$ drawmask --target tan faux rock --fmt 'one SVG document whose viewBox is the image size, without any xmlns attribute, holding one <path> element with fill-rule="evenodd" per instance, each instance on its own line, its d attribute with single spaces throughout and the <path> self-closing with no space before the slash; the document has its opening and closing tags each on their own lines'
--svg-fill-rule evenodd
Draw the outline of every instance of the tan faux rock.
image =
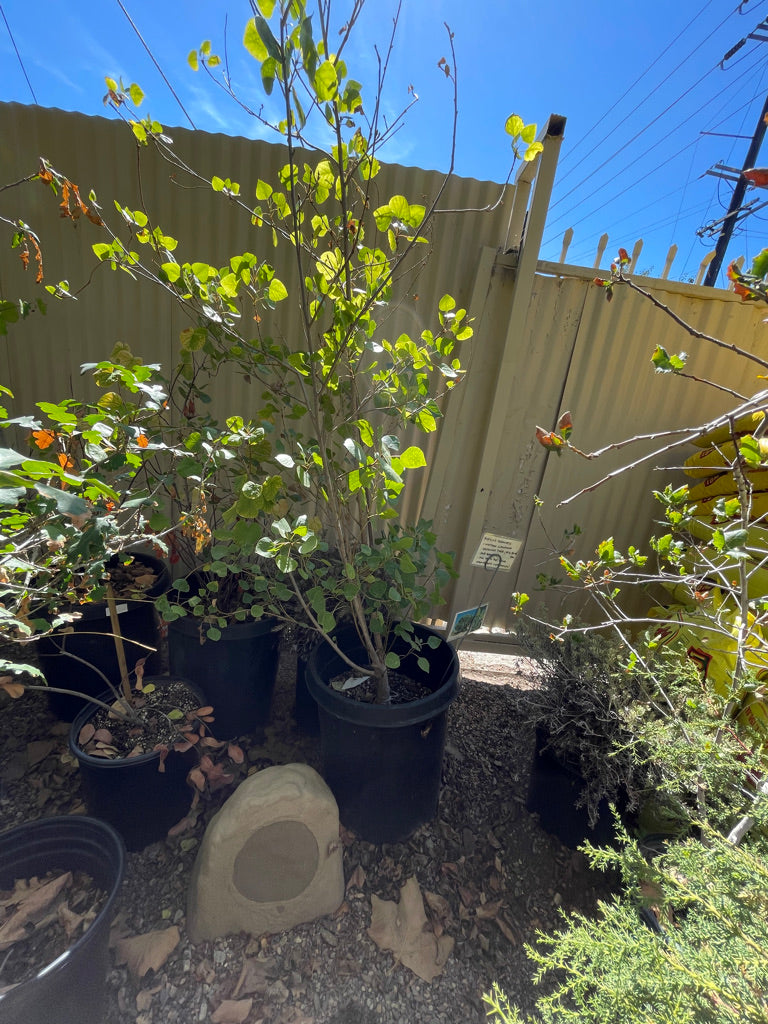
<svg viewBox="0 0 768 1024">
<path fill-rule="evenodd" d="M 242 931 L 257 935 L 280 931 L 334 912 L 344 899 L 344 882 L 337 806 L 331 791 L 318 773 L 304 763 L 266 768 L 245 780 L 210 822 L 197 857 L 188 894 L 187 931 L 195 943 Z"/>
</svg>

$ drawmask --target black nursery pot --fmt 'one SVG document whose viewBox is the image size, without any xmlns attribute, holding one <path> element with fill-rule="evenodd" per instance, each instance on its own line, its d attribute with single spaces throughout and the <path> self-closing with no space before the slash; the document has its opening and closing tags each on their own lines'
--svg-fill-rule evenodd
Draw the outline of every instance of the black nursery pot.
<svg viewBox="0 0 768 1024">
<path fill-rule="evenodd" d="M 309 692 L 318 705 L 321 740 L 322 772 L 337 801 L 341 822 L 366 840 L 377 844 L 402 841 L 435 816 L 439 798 L 448 709 L 458 693 L 459 661 L 455 650 L 433 630 L 416 624 L 416 635 L 423 639 L 430 635 L 438 636 L 441 645 L 434 650 L 425 646 L 420 653 L 430 661 L 430 672 L 422 671 L 406 642 L 397 637 L 391 648 L 403 658 L 399 671 L 433 690 L 429 696 L 401 705 L 380 705 L 358 702 L 330 688 L 329 680 L 349 669 L 345 662 L 326 644 L 318 646 L 308 658 L 306 677 Z M 338 632 L 337 643 L 358 663 L 366 664 L 364 649 L 353 629 Z"/>
<path fill-rule="evenodd" d="M 220 639 L 201 642 L 200 619 L 189 616 L 169 622 L 168 630 L 170 671 L 193 681 L 203 692 L 206 702 L 214 707 L 212 733 L 220 740 L 227 740 L 263 729 L 269 722 L 271 704 L 278 664 L 280 635 L 274 619 L 229 624 L 222 632 Z"/>
<path fill-rule="evenodd" d="M 608 801 L 604 798 L 599 802 L 597 818 L 594 827 L 590 827 L 587 807 L 577 805 L 586 787 L 587 783 L 576 767 L 561 761 L 551 749 L 546 749 L 550 737 L 546 727 L 538 725 L 526 806 L 529 812 L 538 814 L 541 826 L 545 831 L 559 839 L 563 844 L 574 850 L 588 840 L 595 845 L 610 845 L 616 840 L 616 832 L 614 818 Z"/>
<path fill-rule="evenodd" d="M 15 879 L 41 875 L 51 871 L 83 870 L 108 894 L 105 903 L 89 927 L 67 952 L 32 978 L 16 986 L 0 997 L 0 1024 L 103 1024 L 105 1013 L 105 982 L 109 964 L 109 934 L 116 898 L 124 875 L 125 857 L 122 839 L 109 824 L 88 817 L 74 815 L 44 819 L 25 824 L 0 835 L 0 888 L 11 888 Z"/>
<path fill-rule="evenodd" d="M 75 718 L 69 733 L 69 750 L 77 758 L 84 801 L 89 814 L 109 823 L 120 833 L 129 851 L 136 851 L 165 837 L 169 829 L 183 818 L 189 809 L 193 793 L 187 781 L 188 772 L 195 764 L 195 751 L 180 753 L 172 750 L 166 757 L 164 771 L 160 772 L 160 752 L 154 751 L 129 758 L 109 759 L 93 756 L 83 751 L 77 742 L 81 729 L 91 720 L 98 707 L 88 703 Z M 147 677 L 144 682 L 162 686 L 166 677 Z M 109 703 L 115 699 L 110 692 L 99 695 L 102 701 Z M 202 694 L 185 680 L 190 689 L 203 701 Z"/>
<path fill-rule="evenodd" d="M 98 696 L 104 689 L 104 680 L 89 665 L 102 672 L 113 685 L 120 685 L 120 672 L 107 602 L 93 602 L 76 607 L 82 617 L 72 624 L 73 631 L 60 632 L 54 641 L 43 637 L 38 647 L 41 668 L 49 686 L 77 690 L 89 696 Z M 134 553 L 134 559 L 152 569 L 157 577 L 156 583 L 145 591 L 141 599 L 131 600 L 117 598 L 116 604 L 129 672 L 139 658 L 146 657 L 145 674 L 152 674 L 160 670 L 158 655 L 145 649 L 158 647 L 158 628 L 154 600 L 170 587 L 170 572 L 162 561 L 148 554 Z M 81 699 L 51 692 L 48 696 L 51 711 L 63 721 L 72 721 L 86 703 Z M 76 662 L 69 654 L 83 660 Z"/>
</svg>

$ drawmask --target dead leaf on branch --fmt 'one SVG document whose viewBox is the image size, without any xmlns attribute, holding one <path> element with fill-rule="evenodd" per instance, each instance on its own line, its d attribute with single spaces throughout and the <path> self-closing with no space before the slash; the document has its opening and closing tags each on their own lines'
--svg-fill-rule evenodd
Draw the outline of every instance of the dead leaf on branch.
<svg viewBox="0 0 768 1024">
<path fill-rule="evenodd" d="M 423 980 L 431 981 L 441 973 L 454 944 L 454 938 L 444 935 L 437 937 L 429 927 L 425 913 L 423 900 L 416 878 L 411 876 L 401 888 L 399 904 L 372 896 L 372 919 L 368 934 L 380 949 L 391 950 L 399 961 Z"/>
<path fill-rule="evenodd" d="M 117 964 L 125 963 L 134 978 L 141 978 L 150 970 L 157 971 L 163 966 L 180 941 L 179 927 L 172 927 L 118 940 L 115 947 Z"/>
</svg>

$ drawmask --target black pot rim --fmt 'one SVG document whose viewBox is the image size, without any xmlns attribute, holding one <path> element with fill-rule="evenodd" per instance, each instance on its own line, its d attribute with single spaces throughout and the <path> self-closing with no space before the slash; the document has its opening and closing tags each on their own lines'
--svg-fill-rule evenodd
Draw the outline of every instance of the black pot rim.
<svg viewBox="0 0 768 1024">
<path fill-rule="evenodd" d="M 84 815 L 59 815 L 24 823 L 0 834 L 0 849 L 27 843 L 33 839 L 38 848 L 35 854 L 53 851 L 79 839 L 95 839 L 105 855 L 105 862 L 112 861 L 114 878 L 110 886 L 105 903 L 86 931 L 61 955 L 49 963 L 34 975 L 0 996 L 0 1005 L 5 997 L 34 984 L 37 980 L 62 967 L 92 940 L 88 933 L 111 914 L 124 877 L 126 856 L 124 843 L 118 832 L 109 824 L 99 819 Z"/>
<path fill-rule="evenodd" d="M 77 742 L 77 736 L 85 724 L 100 710 L 99 706 L 88 701 L 77 715 L 71 725 L 68 738 L 70 752 L 85 766 L 108 770 L 122 769 L 127 765 L 144 765 L 160 759 L 161 751 L 155 750 L 133 757 L 107 758 L 96 757 L 82 750 Z M 186 678 L 165 675 L 144 677 L 144 683 L 162 684 L 171 681 L 180 681 L 203 702 L 204 697 L 200 688 Z M 108 704 L 114 697 L 111 691 L 105 691 L 96 698 Z"/>
<path fill-rule="evenodd" d="M 117 607 L 126 606 L 129 610 L 145 604 L 153 604 L 155 599 L 167 591 L 171 582 L 170 572 L 165 562 L 155 556 L 145 552 L 130 551 L 125 553 L 137 560 L 155 568 L 158 573 L 158 577 L 156 583 L 145 591 L 141 597 L 116 597 Z M 106 601 L 91 601 L 81 605 L 68 605 L 67 609 L 78 613 L 80 622 L 108 617 L 108 605 Z"/>
<path fill-rule="evenodd" d="M 415 628 L 418 634 L 437 636 L 442 646 L 435 649 L 427 648 L 422 655 L 428 659 L 441 651 L 450 650 L 450 660 L 444 672 L 446 680 L 429 695 L 407 703 L 395 705 L 369 704 L 352 700 L 331 688 L 321 674 L 317 662 L 323 655 L 344 665 L 340 658 L 324 644 L 318 645 L 310 654 L 307 660 L 306 681 L 309 692 L 318 705 L 338 718 L 357 725 L 379 728 L 399 728 L 420 723 L 432 718 L 446 710 L 458 694 L 459 664 L 458 654 L 449 642 L 439 633 L 429 627 L 416 623 Z"/>
<path fill-rule="evenodd" d="M 222 630 L 222 639 L 227 638 L 234 640 L 248 639 L 277 631 L 280 624 L 276 618 L 270 617 L 266 617 L 256 620 L 240 622 L 236 620 L 228 623 Z M 189 613 L 182 617 L 171 620 L 167 623 L 169 630 L 178 632 L 191 637 L 199 634 L 204 617 L 196 616 Z M 221 642 L 205 638 L 205 642 L 216 643 Z"/>
</svg>

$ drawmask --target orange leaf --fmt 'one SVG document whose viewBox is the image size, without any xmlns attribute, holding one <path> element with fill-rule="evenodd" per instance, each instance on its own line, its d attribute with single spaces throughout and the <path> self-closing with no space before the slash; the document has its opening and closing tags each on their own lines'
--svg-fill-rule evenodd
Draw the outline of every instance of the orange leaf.
<svg viewBox="0 0 768 1024">
<path fill-rule="evenodd" d="M 67 470 L 74 468 L 74 463 L 70 456 L 65 453 L 59 453 L 57 457 L 59 463 L 62 469 Z"/>
<path fill-rule="evenodd" d="M 742 172 L 742 177 L 756 187 L 764 187 L 768 186 L 768 168 L 752 168 Z"/>
<path fill-rule="evenodd" d="M 41 160 L 39 175 L 39 179 L 44 183 L 51 183 L 53 180 L 53 175 L 50 169 L 45 166 Z"/>
<path fill-rule="evenodd" d="M 55 432 L 48 430 L 41 430 L 37 431 L 33 431 L 31 435 L 36 445 L 40 450 L 44 450 L 54 443 L 56 436 Z"/>
<path fill-rule="evenodd" d="M 144 448 L 148 447 L 149 441 L 147 437 L 143 434 L 139 434 L 136 440 L 139 447 Z"/>
</svg>

